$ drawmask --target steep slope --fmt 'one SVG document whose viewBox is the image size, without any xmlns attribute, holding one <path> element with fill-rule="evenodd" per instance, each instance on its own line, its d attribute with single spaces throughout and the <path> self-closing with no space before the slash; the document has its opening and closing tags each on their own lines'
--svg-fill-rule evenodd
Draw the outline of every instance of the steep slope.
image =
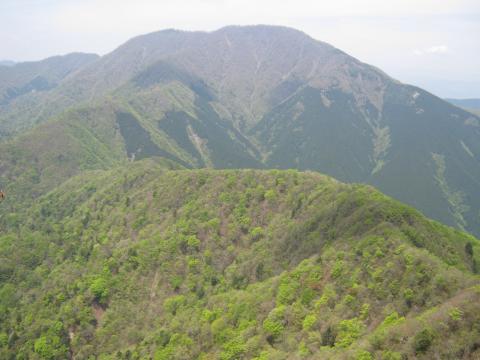
<svg viewBox="0 0 480 360">
<path fill-rule="evenodd" d="M 421 210 L 425 213 L 445 223 L 468 229 L 476 234 L 480 231 L 479 210 L 476 200 L 480 195 L 480 135 L 479 120 L 468 112 L 454 107 L 418 88 L 392 83 L 386 88 L 381 113 L 371 102 L 359 108 L 353 96 L 338 90 L 322 90 L 308 87 L 269 113 L 253 130 L 268 154 L 266 165 L 270 167 L 287 168 L 314 169 L 324 172 L 344 181 L 367 182 Z"/>
<path fill-rule="evenodd" d="M 86 173 L 74 178 L 42 198 L 0 229 L 0 353 L 2 357 L 62 359 L 97 357 L 103 359 L 202 359 L 399 358 L 403 356 L 422 358 L 474 358 L 479 355 L 479 277 L 472 274 L 480 260 L 480 242 L 473 237 L 426 219 L 417 212 L 386 197 L 369 186 L 343 184 L 320 174 L 291 171 L 231 171 L 197 170 L 170 171 L 154 162 L 143 160 L 118 169 Z"/>
<path fill-rule="evenodd" d="M 480 235 L 480 164 L 480 117 L 462 110 L 418 88 L 401 84 L 374 67 L 363 63 L 327 44 L 317 41 L 297 30 L 271 26 L 232 27 L 212 32 L 190 32 L 166 30 L 133 38 L 111 53 L 81 68 L 42 96 L 41 109 L 36 105 L 17 107 L 14 113 L 0 111 L 0 118 L 9 117 L 8 125 L 16 128 L 48 119 L 73 105 L 88 109 L 90 103 L 115 103 L 117 114 L 128 113 L 111 123 L 118 129 L 123 124 L 130 130 L 121 132 L 128 157 L 138 159 L 150 156 L 163 156 L 186 167 L 247 168 L 274 167 L 318 170 L 344 181 L 371 183 L 388 194 L 417 208 L 425 214 L 445 223 Z M 135 136 L 126 135 L 131 129 Z"/>
</svg>

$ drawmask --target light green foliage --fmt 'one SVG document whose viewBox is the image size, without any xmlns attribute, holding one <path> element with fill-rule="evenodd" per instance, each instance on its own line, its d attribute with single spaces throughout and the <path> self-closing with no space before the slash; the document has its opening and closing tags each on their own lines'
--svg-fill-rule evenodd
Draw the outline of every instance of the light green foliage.
<svg viewBox="0 0 480 360">
<path fill-rule="evenodd" d="M 277 302 L 280 304 L 287 304 L 292 302 L 298 294 L 298 292 L 300 285 L 297 279 L 289 277 L 284 277 L 281 281 L 278 289 L 277 298 Z"/>
<path fill-rule="evenodd" d="M 262 351 L 259 356 L 256 357 L 251 360 L 269 360 L 269 356 L 267 351 Z"/>
<path fill-rule="evenodd" d="M 315 173 L 253 171 L 171 170 L 153 161 L 139 161 L 111 171 L 90 173 L 74 178 L 15 215 L 21 222 L 0 217 L 0 279 L 0 358 L 41 358 L 41 354 L 62 359 L 70 352 L 78 359 L 132 359 L 287 359 L 293 357 L 331 359 L 368 352 L 377 359 L 389 351 L 414 357 L 419 350 L 428 358 L 435 352 L 453 359 L 463 349 L 471 349 L 478 333 L 473 325 L 478 319 L 479 292 L 474 291 L 477 278 L 470 272 L 472 259 L 465 250 L 465 243 L 471 242 L 474 255 L 477 240 L 458 232 L 449 232 L 367 187 L 342 184 Z M 415 336 L 425 326 L 441 337 L 457 343 L 458 347 L 441 348 L 433 338 L 430 346 L 415 348 Z M 457 255 L 458 263 L 453 268 L 441 259 L 445 248 Z M 417 250 L 404 231 L 405 227 L 419 239 L 425 247 Z M 452 306 L 441 307 L 459 294 L 454 306 L 462 311 L 459 319 Z M 275 195 L 274 200 L 264 198 L 269 189 Z"/>
<path fill-rule="evenodd" d="M 332 269 L 332 275 L 334 278 L 338 278 L 339 277 L 343 274 L 344 268 L 344 264 L 343 260 L 337 260 L 334 265 Z"/>
<path fill-rule="evenodd" d="M 350 346 L 355 340 L 359 338 L 361 334 L 364 329 L 363 323 L 357 318 L 346 320 L 341 321 L 338 325 L 338 333 L 337 338 L 335 344 L 336 347 L 344 348 Z"/>
<path fill-rule="evenodd" d="M 185 358 L 187 356 L 191 353 L 190 349 L 193 343 L 191 339 L 187 336 L 182 334 L 173 334 L 166 345 L 155 352 L 154 356 L 154 360 L 172 360 Z"/>
<path fill-rule="evenodd" d="M 396 325 L 403 322 L 405 319 L 404 317 L 400 317 L 398 313 L 397 312 L 393 312 L 385 318 L 383 322 L 381 323 L 380 327 L 384 328 L 389 326 Z"/>
<path fill-rule="evenodd" d="M 314 326 L 317 321 L 317 319 L 316 315 L 312 314 L 308 314 L 304 319 L 302 324 L 303 330 L 309 331 L 307 330 L 309 330 Z"/>
<path fill-rule="evenodd" d="M 387 350 L 382 352 L 382 359 L 387 360 L 402 360 L 402 354 L 398 352 L 390 351 Z"/>
<path fill-rule="evenodd" d="M 245 345 L 241 339 L 235 338 L 234 338 L 223 345 L 223 349 L 220 355 L 220 359 L 223 360 L 231 360 L 240 359 L 242 354 L 245 352 Z"/>
<path fill-rule="evenodd" d="M 463 312 L 459 309 L 455 307 L 456 308 L 452 308 L 448 313 L 449 317 L 454 321 L 459 321 L 461 320 L 463 316 Z"/>
<path fill-rule="evenodd" d="M 186 301 L 185 296 L 181 295 L 176 295 L 178 296 L 173 296 L 169 298 L 167 298 L 164 302 L 164 308 L 165 308 L 167 312 L 172 313 L 170 314 L 175 315 L 176 311 L 183 305 L 184 305 Z"/>
<path fill-rule="evenodd" d="M 307 346 L 306 345 L 304 341 L 301 341 L 299 345 L 299 355 L 302 357 L 308 357 L 311 353 Z"/>
<path fill-rule="evenodd" d="M 276 308 L 275 308 L 269 313 L 267 318 L 263 321 L 263 329 L 269 337 L 270 335 L 274 339 L 278 338 L 284 330 L 284 320 L 285 306 L 281 306 Z"/>
<path fill-rule="evenodd" d="M 370 310 L 370 304 L 366 303 L 367 304 L 363 304 L 360 311 L 360 319 L 364 320 L 368 318 Z"/>
<path fill-rule="evenodd" d="M 269 189 L 271 190 L 267 190 L 264 195 L 265 199 L 269 201 L 274 201 L 277 195 L 275 190 L 273 189 Z"/>
<path fill-rule="evenodd" d="M 403 295 L 406 302 L 410 307 L 412 301 L 414 297 L 414 293 L 412 289 L 408 288 L 404 290 Z"/>
<path fill-rule="evenodd" d="M 50 360 L 55 359 L 64 359 L 67 355 L 67 347 L 63 344 L 61 340 L 58 336 L 54 335 L 45 335 L 35 340 L 33 348 L 35 353 L 39 355 L 42 359 L 46 359 Z"/>
<path fill-rule="evenodd" d="M 189 248 L 190 249 L 195 251 L 199 249 L 200 245 L 200 241 L 196 236 L 192 235 L 191 235 L 187 237 L 187 245 Z"/>
<path fill-rule="evenodd" d="M 321 308 L 323 306 L 328 304 L 328 302 L 333 300 L 337 296 L 336 295 L 335 291 L 331 285 L 332 284 L 328 284 L 324 289 L 323 293 L 319 299 L 315 304 L 316 309 L 317 308 Z"/>
<path fill-rule="evenodd" d="M 8 343 L 8 336 L 5 332 L 1 332 L 3 333 L 0 333 L 0 347 L 3 347 L 7 345 Z"/>
<path fill-rule="evenodd" d="M 212 335 L 213 335 L 216 342 L 222 343 L 226 341 L 228 337 L 228 335 L 226 331 L 225 331 L 228 325 L 224 317 L 222 317 L 215 319 L 211 324 L 211 329 Z"/>
<path fill-rule="evenodd" d="M 107 279 L 106 279 L 102 277 L 98 277 L 93 280 L 90 286 L 90 290 L 94 296 L 97 301 L 101 302 L 105 302 L 109 294 L 108 283 Z"/>
<path fill-rule="evenodd" d="M 370 352 L 366 351 L 359 351 L 356 356 L 356 360 L 372 360 L 374 359 Z"/>
<path fill-rule="evenodd" d="M 257 226 L 251 229 L 250 234 L 253 240 L 258 240 L 263 234 L 263 230 L 262 228 Z"/>
</svg>

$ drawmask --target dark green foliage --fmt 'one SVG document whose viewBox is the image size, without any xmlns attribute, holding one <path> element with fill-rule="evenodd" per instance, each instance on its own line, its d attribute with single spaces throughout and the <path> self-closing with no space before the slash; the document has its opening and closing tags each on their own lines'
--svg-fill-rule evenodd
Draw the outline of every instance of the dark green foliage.
<svg viewBox="0 0 480 360">
<path fill-rule="evenodd" d="M 421 354 L 426 352 L 430 347 L 434 338 L 434 336 L 433 332 L 429 329 L 424 329 L 418 333 L 414 338 L 414 345 L 416 353 L 420 353 Z"/>
<path fill-rule="evenodd" d="M 473 247 L 471 242 L 467 242 L 465 245 L 465 250 L 466 254 L 470 257 L 473 257 Z"/>
<path fill-rule="evenodd" d="M 205 166 L 204 160 L 196 147 L 192 142 L 188 133 L 188 126 L 193 126 L 190 124 L 195 124 L 196 120 L 191 118 L 189 115 L 183 112 L 167 112 L 165 116 L 159 123 L 159 128 L 176 141 L 179 146 L 180 146 L 197 160 L 198 165 L 202 167 Z"/>
<path fill-rule="evenodd" d="M 352 97 L 338 90 L 322 91 L 310 87 L 306 87 L 267 114 L 252 130 L 270 154 L 266 163 L 268 167 L 283 168 L 316 169 L 344 181 L 357 181 L 370 175 L 370 169 L 362 165 L 369 162 L 371 138 L 356 136 L 357 131 L 366 132 L 370 131 L 367 123 L 361 119 L 360 115 L 354 107 Z M 290 121 L 298 112 L 297 103 L 302 103 L 304 109 L 298 116 L 295 121 Z M 328 106 L 324 105 L 323 97 L 328 97 L 332 103 Z M 349 142 L 348 148 L 340 149 L 338 144 Z"/>
<path fill-rule="evenodd" d="M 336 339 L 336 335 L 332 329 L 331 325 L 330 327 L 329 325 L 326 330 L 322 333 L 321 341 L 321 345 L 324 346 L 328 346 L 333 347 L 335 344 Z"/>
<path fill-rule="evenodd" d="M 8 88 L 5 95 L 3 96 L 3 100 L 0 100 L 0 105 L 6 105 L 11 101 L 18 97 L 30 93 L 28 92 L 46 91 L 54 88 L 57 84 L 50 84 L 48 80 L 41 76 L 36 76 L 35 78 L 20 87 L 16 87 Z"/>
<path fill-rule="evenodd" d="M 141 126 L 136 118 L 132 114 L 124 112 L 120 112 L 115 115 L 122 135 L 125 141 L 125 145 L 128 157 L 133 158 L 138 160 L 154 156 L 160 156 L 179 163 L 185 166 L 186 163 L 164 150 L 159 148 L 156 144 L 151 141 L 149 133 Z"/>
</svg>

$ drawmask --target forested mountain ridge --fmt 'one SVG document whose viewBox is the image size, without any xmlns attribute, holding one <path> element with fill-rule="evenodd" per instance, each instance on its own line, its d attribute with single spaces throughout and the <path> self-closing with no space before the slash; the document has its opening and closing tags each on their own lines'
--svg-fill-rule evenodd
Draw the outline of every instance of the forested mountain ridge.
<svg viewBox="0 0 480 360">
<path fill-rule="evenodd" d="M 98 58 L 87 56 L 88 60 L 50 89 L 23 95 L 0 111 L 0 121 L 5 137 L 43 121 L 66 122 L 96 136 L 96 127 L 104 128 L 115 143 L 111 156 L 117 159 L 140 159 L 151 156 L 162 156 L 185 167 L 242 168 L 290 168 L 318 170 L 344 181 L 368 183 L 446 224 L 480 234 L 480 163 L 480 118 L 415 87 L 402 84 L 372 66 L 363 63 L 328 44 L 315 40 L 298 30 L 272 26 L 231 26 L 212 32 L 192 32 L 165 30 L 133 38 L 109 54 Z M 1 180 L 4 187 L 15 187 L 9 178 Z M 88 160 L 90 169 L 103 168 Z M 34 144 L 36 135 L 34 130 L 28 133 Z M 60 156 L 63 150 L 58 147 L 53 150 Z M 83 138 L 74 140 L 88 146 Z M 50 126 L 56 137 L 59 131 Z"/>
<path fill-rule="evenodd" d="M 0 354 L 2 358 L 87 359 L 275 359 L 472 358 L 478 357 L 480 291 L 478 273 L 480 242 L 471 236 L 424 218 L 420 213 L 385 196 L 369 186 L 344 184 L 314 172 L 241 170 L 169 170 L 171 163 L 160 163 L 147 159 L 106 171 L 84 172 L 40 198 L 30 207 L 3 217 L 0 234 L 0 282 Z"/>
</svg>

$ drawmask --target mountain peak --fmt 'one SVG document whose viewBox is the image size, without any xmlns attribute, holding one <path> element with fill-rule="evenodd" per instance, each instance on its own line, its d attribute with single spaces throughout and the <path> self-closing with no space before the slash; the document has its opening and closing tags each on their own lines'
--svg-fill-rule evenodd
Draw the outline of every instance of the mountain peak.
<svg viewBox="0 0 480 360">
<path fill-rule="evenodd" d="M 109 126 L 119 130 L 119 141 L 125 141 L 127 156 L 140 158 L 161 154 L 188 166 L 236 167 L 283 167 L 318 170 L 345 181 L 368 182 L 446 223 L 480 233 L 478 206 L 469 200 L 480 197 L 478 160 L 479 154 L 478 126 L 480 119 L 445 102 L 418 88 L 401 84 L 374 67 L 364 63 L 333 47 L 292 28 L 267 25 L 229 26 L 210 32 L 185 31 L 170 29 L 135 37 L 112 52 L 68 74 L 62 73 L 53 81 L 37 73 L 8 92 L 7 107 L 0 120 L 0 132 L 9 126 L 13 117 L 18 123 L 29 124 L 47 119 L 67 108 L 85 101 L 108 101 Z M 444 144 L 449 144 L 449 153 L 444 150 Z"/>
</svg>

